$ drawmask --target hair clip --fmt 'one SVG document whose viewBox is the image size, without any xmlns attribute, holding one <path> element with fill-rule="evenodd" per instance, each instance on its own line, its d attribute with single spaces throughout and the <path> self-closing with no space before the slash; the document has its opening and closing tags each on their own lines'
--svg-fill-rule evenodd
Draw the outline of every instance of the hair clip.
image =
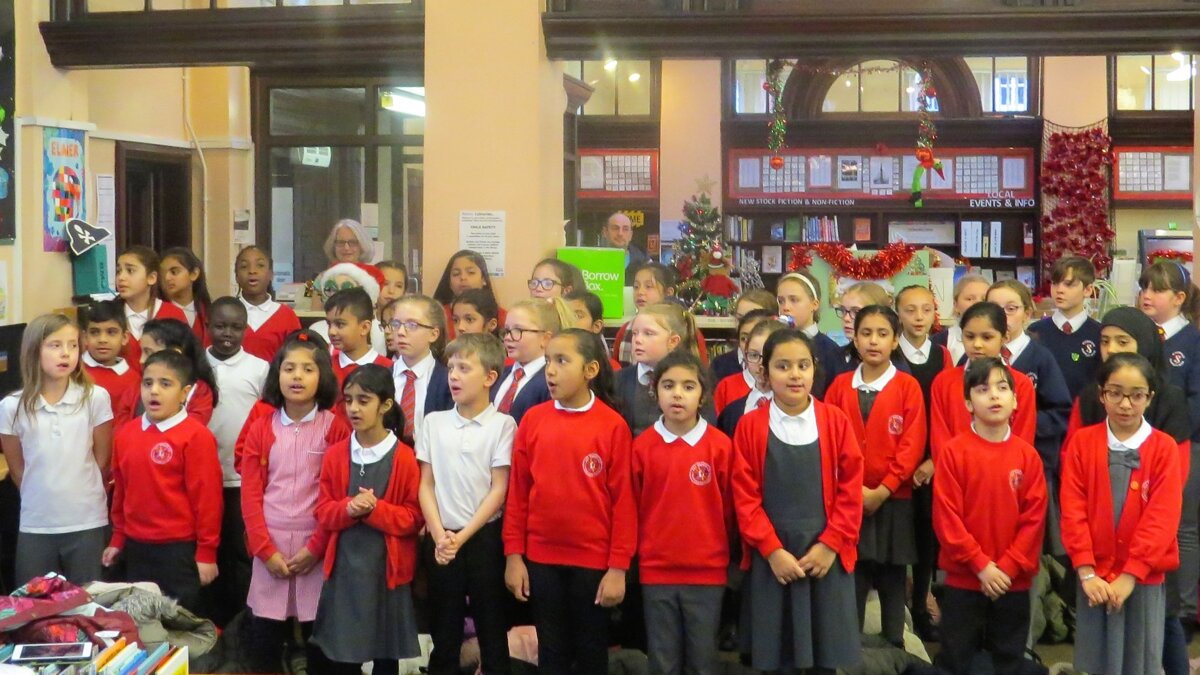
<svg viewBox="0 0 1200 675">
<path fill-rule="evenodd" d="M 306 332 L 301 332 L 297 337 L 298 340 L 304 342 L 308 342 L 309 340 L 309 336 Z"/>
</svg>

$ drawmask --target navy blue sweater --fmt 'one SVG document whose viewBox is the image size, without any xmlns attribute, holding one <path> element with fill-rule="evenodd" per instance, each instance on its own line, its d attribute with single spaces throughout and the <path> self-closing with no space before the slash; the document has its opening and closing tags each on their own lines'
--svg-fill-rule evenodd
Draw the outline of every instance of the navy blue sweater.
<svg viewBox="0 0 1200 675">
<path fill-rule="evenodd" d="M 1037 427 L 1034 445 L 1042 459 L 1048 475 L 1057 475 L 1061 447 L 1073 403 L 1062 374 L 1054 357 L 1047 349 L 1036 341 L 1031 341 L 1012 364 L 1012 368 L 1028 376 L 1036 389 Z"/>
<path fill-rule="evenodd" d="M 1078 397 L 1082 387 L 1093 384 L 1095 372 L 1100 363 L 1099 346 L 1101 324 L 1093 318 L 1087 318 L 1081 328 L 1069 335 L 1065 333 L 1053 322 L 1052 318 L 1047 317 L 1030 325 L 1028 332 L 1055 357 L 1064 379 L 1069 393 L 1072 398 Z"/>
<path fill-rule="evenodd" d="M 731 375 L 741 372 L 743 366 L 739 363 L 737 348 L 734 348 L 712 359 L 710 363 L 710 369 L 713 375 L 713 382 L 718 383 L 725 378 Z"/>
<path fill-rule="evenodd" d="M 1192 442 L 1200 442 L 1200 330 L 1190 323 L 1165 342 L 1164 347 L 1165 358 L 1168 364 L 1170 382 L 1183 389 L 1187 398 L 1192 429 Z"/>
<path fill-rule="evenodd" d="M 814 355 L 818 362 L 822 376 L 814 379 L 813 394 L 817 399 L 823 400 L 824 394 L 828 386 L 839 374 L 848 368 L 844 348 L 838 345 L 832 339 L 822 332 L 818 332 L 813 341 L 816 353 Z"/>
<path fill-rule="evenodd" d="M 650 396 L 650 387 L 641 385 L 637 378 L 637 365 L 635 364 L 623 368 L 616 373 L 613 394 L 619 405 L 619 410 L 635 437 L 653 425 L 661 415 L 661 411 L 656 400 Z M 717 415 L 713 404 L 710 400 L 701 407 L 700 414 L 706 421 L 715 426 L 717 422 Z"/>
<path fill-rule="evenodd" d="M 523 416 L 530 408 L 550 400 L 550 396 L 545 377 L 545 368 L 543 367 L 526 382 L 515 396 L 508 414 L 519 424 Z M 497 396 L 500 386 L 514 367 L 508 366 L 493 386 L 491 396 L 494 404 L 499 405 L 500 401 Z"/>
</svg>

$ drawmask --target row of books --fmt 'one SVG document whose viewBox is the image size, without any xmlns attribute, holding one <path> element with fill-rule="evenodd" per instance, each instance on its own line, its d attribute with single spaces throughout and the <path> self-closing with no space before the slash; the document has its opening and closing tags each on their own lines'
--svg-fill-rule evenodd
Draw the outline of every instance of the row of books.
<svg viewBox="0 0 1200 675">
<path fill-rule="evenodd" d="M 794 217 L 783 220 L 765 221 L 731 215 L 727 220 L 726 238 L 731 241 L 744 241 L 767 240 L 785 242 L 830 242 L 839 240 L 838 216 L 824 216 Z"/>
<path fill-rule="evenodd" d="M 1020 257 L 1031 258 L 1035 256 L 1033 225 L 1028 223 L 993 221 L 977 221 L 963 220 L 960 224 L 960 246 L 961 256 L 965 258 L 1013 258 Z"/>
<path fill-rule="evenodd" d="M 40 675 L 189 675 L 189 656 L 187 647 L 173 647 L 167 643 L 163 643 L 153 650 L 148 651 L 140 648 L 137 643 L 128 643 L 122 638 L 100 652 L 88 662 L 54 662 L 43 664 L 20 663 Z M 0 662 L 8 662 L 15 649 L 14 645 L 6 645 L 0 652 Z"/>
</svg>

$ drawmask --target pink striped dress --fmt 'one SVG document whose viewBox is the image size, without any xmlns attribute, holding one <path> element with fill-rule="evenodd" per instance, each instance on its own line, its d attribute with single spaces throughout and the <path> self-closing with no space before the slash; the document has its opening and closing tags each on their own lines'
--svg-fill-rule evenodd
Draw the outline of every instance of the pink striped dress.
<svg viewBox="0 0 1200 675">
<path fill-rule="evenodd" d="M 293 422 L 280 410 L 271 417 L 275 442 L 270 451 L 267 483 L 264 490 L 263 507 L 266 524 L 273 542 L 287 560 L 307 544 L 317 527 L 314 511 L 318 496 L 320 473 L 326 447 L 326 438 L 334 418 L 333 412 L 315 410 L 300 422 Z M 262 560 L 254 557 L 250 587 L 247 603 L 256 617 L 278 620 L 294 617 L 303 622 L 314 621 L 323 581 L 323 567 L 319 563 L 303 576 L 278 579 L 272 576 Z M 320 558 L 323 551 L 312 551 Z"/>
</svg>

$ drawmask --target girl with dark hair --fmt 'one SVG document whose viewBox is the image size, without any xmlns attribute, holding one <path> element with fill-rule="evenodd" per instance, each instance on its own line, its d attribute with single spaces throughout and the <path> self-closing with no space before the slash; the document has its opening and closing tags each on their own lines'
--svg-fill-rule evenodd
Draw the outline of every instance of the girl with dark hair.
<svg viewBox="0 0 1200 675">
<path fill-rule="evenodd" d="M 235 260 L 235 276 L 239 291 L 238 296 L 247 309 L 247 326 L 242 347 L 248 352 L 269 362 L 275 358 L 277 352 L 289 335 L 302 327 L 293 309 L 274 300 L 272 296 L 273 262 L 267 252 L 256 246 L 249 246 L 239 251 Z"/>
<path fill-rule="evenodd" d="M 454 298 L 469 289 L 482 289 L 496 301 L 493 285 L 488 270 L 486 260 L 478 253 L 468 250 L 460 250 L 453 255 L 447 264 L 432 297 L 444 306 L 448 329 L 447 340 L 452 340 L 455 336 L 451 307 Z M 506 311 L 501 307 L 498 311 L 498 326 L 505 326 Z"/>
<path fill-rule="evenodd" d="M 172 351 L 181 354 L 193 364 L 195 386 L 190 389 L 186 402 L 186 411 L 206 426 L 211 420 L 213 411 L 220 398 L 215 376 L 203 348 L 194 334 L 183 321 L 172 319 L 155 319 L 145 324 L 140 341 L 140 352 L 143 364 L 152 355 L 161 351 Z M 144 413 L 139 389 L 130 389 L 114 405 L 114 418 L 116 427 Z"/>
<path fill-rule="evenodd" d="M 314 332 L 302 331 L 290 337 L 271 364 L 263 399 L 259 402 L 239 441 L 238 468 L 242 478 L 241 505 L 246 527 L 247 550 L 254 559 L 247 603 L 256 642 L 266 647 L 257 651 L 263 671 L 279 663 L 282 647 L 291 633 L 290 620 L 296 619 L 306 640 L 311 634 L 323 580 L 319 564 L 328 544 L 329 532 L 319 527 L 314 515 L 322 462 L 328 447 L 349 437 L 349 426 L 332 412 L 337 386 L 327 349 Z M 322 654 L 309 648 L 310 669 L 316 670 Z"/>
<path fill-rule="evenodd" d="M 512 470 L 503 528 L 506 557 L 506 585 L 520 603 L 531 601 L 539 646 L 539 666 L 547 673 L 607 674 L 609 610 L 621 602 L 625 594 L 625 577 L 637 543 L 637 518 L 630 480 L 631 438 L 625 421 L 611 406 L 612 371 L 599 336 L 581 329 L 568 329 L 553 337 L 547 349 L 546 379 L 552 399 L 529 410 L 519 426 L 513 448 Z"/>
<path fill-rule="evenodd" d="M 207 329 L 208 317 L 212 301 L 206 282 L 203 263 L 190 248 L 182 247 L 172 247 L 163 252 L 160 262 L 161 284 L 163 293 L 170 302 L 181 309 L 185 316 L 187 325 L 191 328 L 204 347 L 211 344 Z"/>
<path fill-rule="evenodd" d="M 154 319 L 175 319 L 188 325 L 187 317 L 179 307 L 161 298 L 159 273 L 160 261 L 155 251 L 145 246 L 132 246 L 121 253 L 116 262 L 117 266 L 115 277 L 116 289 L 119 301 L 123 306 L 130 339 L 125 345 L 123 356 L 131 364 L 141 364 L 140 338 L 147 322 Z"/>
<path fill-rule="evenodd" d="M 343 386 L 343 396 L 353 435 L 327 448 L 322 468 L 315 518 L 330 535 L 323 562 L 326 579 L 318 603 L 311 641 L 332 663 L 326 672 L 337 674 L 359 674 L 363 662 L 373 661 L 376 673 L 397 673 L 399 659 L 420 656 L 411 586 L 416 560 L 417 535 L 424 523 L 418 495 L 420 472 L 413 449 L 397 439 L 403 425 L 391 372 L 383 366 L 367 364 L 348 374 Z"/>
</svg>

